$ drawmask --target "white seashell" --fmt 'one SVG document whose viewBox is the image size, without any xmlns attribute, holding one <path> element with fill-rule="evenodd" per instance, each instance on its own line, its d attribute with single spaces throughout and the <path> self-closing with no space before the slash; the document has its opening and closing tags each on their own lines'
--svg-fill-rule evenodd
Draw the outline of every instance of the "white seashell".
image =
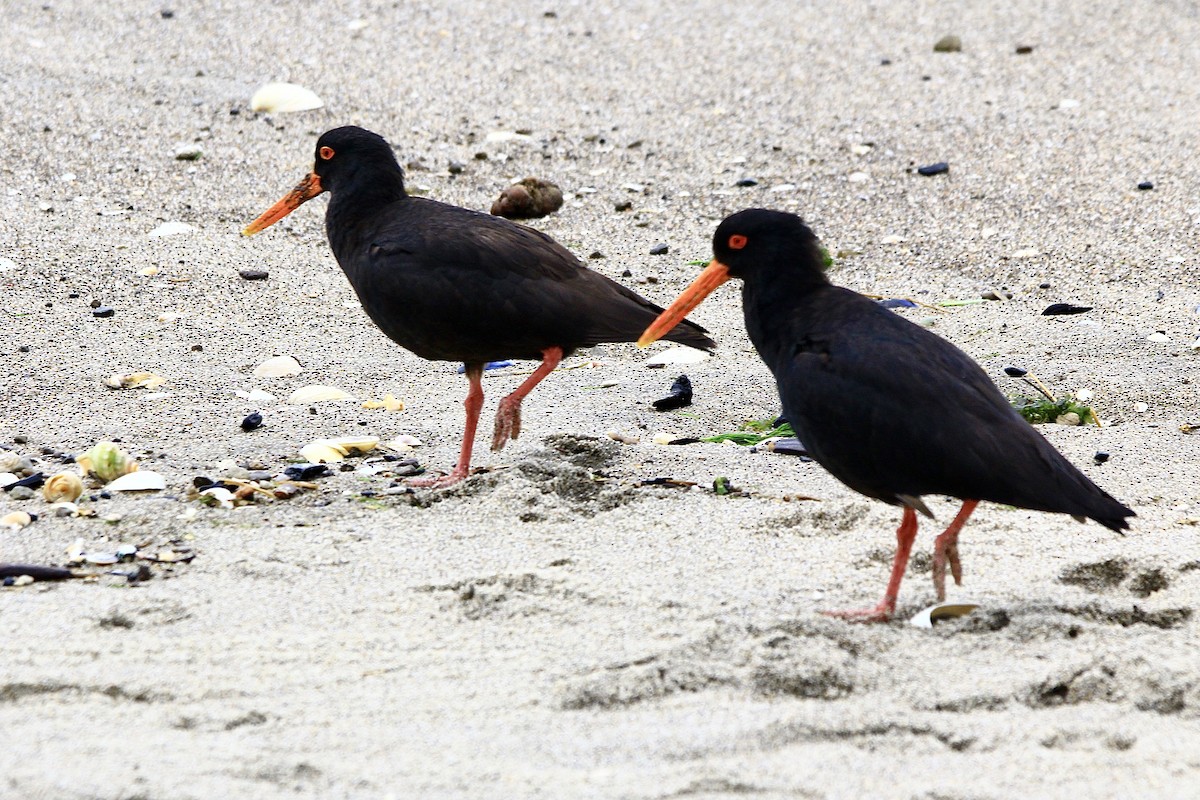
<svg viewBox="0 0 1200 800">
<path fill-rule="evenodd" d="M 15 473 L 9 472 L 2 472 L 0 475 L 0 490 L 19 481 L 21 479 Z"/>
<path fill-rule="evenodd" d="M 315 384 L 296 389 L 289 397 L 287 402 L 291 404 L 304 404 L 328 401 L 355 400 L 352 396 L 340 389 L 330 386 Z"/>
<path fill-rule="evenodd" d="M 694 364 L 702 362 L 709 358 L 709 354 L 691 347 L 677 346 L 663 351 L 646 360 L 644 364 L 648 367 L 657 367 L 669 364 Z"/>
<path fill-rule="evenodd" d="M 17 468 L 21 460 L 21 456 L 14 452 L 8 451 L 0 452 L 0 472 L 11 472 Z"/>
<path fill-rule="evenodd" d="M 1147 403 L 1143 402 L 1138 402 L 1134 404 L 1134 411 L 1138 413 L 1143 413 L 1147 411 L 1149 407 Z"/>
<path fill-rule="evenodd" d="M 1040 251 L 1035 248 L 1025 248 L 1014 251 L 1010 255 L 1010 257 L 1016 259 L 1031 258 L 1040 255 Z"/>
<path fill-rule="evenodd" d="M 905 237 L 895 234 L 890 234 L 885 236 L 880 240 L 881 244 L 888 245 L 901 243 L 906 241 Z"/>
<path fill-rule="evenodd" d="M 492 131 L 487 134 L 485 139 L 486 143 L 503 143 L 517 141 L 529 141 L 533 138 L 529 135 L 508 131 Z"/>
<path fill-rule="evenodd" d="M 924 608 L 908 621 L 915 627 L 931 629 L 936 621 L 966 616 L 979 607 L 976 603 L 941 603 Z"/>
<path fill-rule="evenodd" d="M 300 455 L 307 461 L 311 463 L 336 463 L 344 460 L 346 453 L 341 449 L 328 440 L 318 440 L 303 447 L 299 451 Z"/>
<path fill-rule="evenodd" d="M 1168 343 L 1172 340 L 1162 331 L 1157 331 L 1147 337 L 1148 341 L 1160 343 Z"/>
<path fill-rule="evenodd" d="M 35 579 L 30 575 L 21 575 L 14 578 L 12 585 L 16 587 L 25 586 L 34 583 Z"/>
<path fill-rule="evenodd" d="M 156 388 L 166 382 L 165 378 L 152 372 L 143 371 L 125 374 L 114 373 L 103 381 L 106 386 L 117 389 L 124 388 Z"/>
<path fill-rule="evenodd" d="M 773 193 L 784 193 L 792 191 L 796 189 L 796 184 L 784 183 L 770 187 L 769 191 Z"/>
<path fill-rule="evenodd" d="M 303 369 L 299 362 L 293 356 L 276 356 L 263 362 L 256 367 L 253 374 L 257 377 L 289 377 L 299 375 Z"/>
<path fill-rule="evenodd" d="M 373 450 L 379 445 L 380 441 L 379 437 L 339 437 L 332 439 L 318 441 L 325 441 L 346 454 L 354 453 L 359 454 L 365 454 Z"/>
<path fill-rule="evenodd" d="M 77 538 L 67 549 L 67 559 L 68 563 L 79 563 L 83 561 L 84 555 L 84 542 L 82 538 Z"/>
<path fill-rule="evenodd" d="M 869 174 L 863 171 L 855 171 L 848 176 L 848 181 L 852 183 L 859 183 L 866 182 L 869 178 Z"/>
<path fill-rule="evenodd" d="M 84 561 L 91 564 L 98 565 L 111 565 L 116 564 L 119 560 L 116 553 L 100 552 L 90 553 L 84 555 Z"/>
<path fill-rule="evenodd" d="M 212 506 L 230 509 L 234 508 L 234 494 L 224 487 L 214 487 L 216 488 L 206 489 L 200 492 L 200 501 L 207 505 Z"/>
<path fill-rule="evenodd" d="M 15 271 L 19 270 L 19 265 L 13 259 L 5 257 L 0 257 L 0 272 Z"/>
<path fill-rule="evenodd" d="M 1085 388 L 1077 390 L 1074 394 L 1075 398 L 1081 402 L 1086 402 L 1090 400 L 1094 397 L 1094 391 Z"/>
<path fill-rule="evenodd" d="M 236 396 L 257 403 L 266 403 L 275 401 L 277 397 L 267 392 L 259 389 L 255 389 L 248 392 L 241 390 L 235 391 Z"/>
<path fill-rule="evenodd" d="M 325 103 L 312 91 L 299 85 L 285 82 L 272 82 L 263 86 L 255 92 L 250 101 L 251 110 L 272 113 L 292 113 L 322 108 Z"/>
<path fill-rule="evenodd" d="M 0 518 L 0 528 L 7 528 L 13 531 L 18 531 L 32 523 L 32 518 L 29 513 L 22 511 L 14 511 Z"/>
<path fill-rule="evenodd" d="M 851 152 L 856 155 L 865 155 L 873 151 L 873 146 L 866 144 L 855 144 L 850 147 Z"/>
<path fill-rule="evenodd" d="M 138 274 L 144 277 L 154 277 L 160 273 L 160 268 L 156 266 L 149 266 L 138 271 Z"/>
<path fill-rule="evenodd" d="M 104 486 L 105 491 L 156 491 L 166 489 L 165 479 L 161 474 L 146 470 L 141 470 L 118 477 Z"/>
<path fill-rule="evenodd" d="M 654 433 L 652 441 L 655 445 L 666 445 L 678 438 L 676 435 L 663 431 Z"/>
<path fill-rule="evenodd" d="M 193 226 L 182 222 L 172 221 L 163 223 L 153 230 L 148 234 L 150 238 L 158 238 L 186 233 L 198 230 Z"/>
</svg>

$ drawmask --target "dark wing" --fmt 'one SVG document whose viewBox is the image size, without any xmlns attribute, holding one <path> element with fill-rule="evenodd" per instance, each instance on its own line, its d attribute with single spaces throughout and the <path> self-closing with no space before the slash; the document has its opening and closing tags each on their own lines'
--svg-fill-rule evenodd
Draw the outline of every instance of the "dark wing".
<svg viewBox="0 0 1200 800">
<path fill-rule="evenodd" d="M 542 349 L 558 345 L 566 351 L 605 342 L 635 341 L 661 309 L 628 289 L 583 266 L 567 249 L 537 230 L 493 216 L 414 197 L 402 205 L 403 212 L 385 215 L 372 233 L 369 247 L 355 247 L 353 272 L 346 270 L 369 314 L 389 336 L 424 358 L 477 361 L 507 358 L 540 358 Z M 699 347 L 714 346 L 699 327 L 688 321 L 664 338 Z"/>
<path fill-rule="evenodd" d="M 956 346 L 851 292 L 832 288 L 816 301 L 821 305 L 795 324 L 805 329 L 788 352 L 777 352 L 773 366 L 787 417 L 815 459 L 846 484 L 863 493 L 895 503 L 899 495 L 945 494 L 963 499 L 987 500 L 1028 508 L 1090 517 L 1113 529 L 1125 528 L 1132 512 L 1098 488 L 1014 410 L 980 367 Z"/>
</svg>

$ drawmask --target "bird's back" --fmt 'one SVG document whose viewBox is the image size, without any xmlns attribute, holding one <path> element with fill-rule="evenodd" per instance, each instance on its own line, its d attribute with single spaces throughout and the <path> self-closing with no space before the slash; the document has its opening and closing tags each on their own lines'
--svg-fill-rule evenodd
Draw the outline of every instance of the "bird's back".
<svg viewBox="0 0 1200 800">
<path fill-rule="evenodd" d="M 423 198 L 406 197 L 349 226 L 338 225 L 336 204 L 331 203 L 327 227 L 334 253 L 371 318 L 389 337 L 423 358 L 471 362 L 517 358 L 538 359 L 545 348 L 559 346 L 566 351 L 606 342 L 634 341 L 662 309 L 630 290 L 581 264 L 571 253 L 544 233 L 504 219 Z M 715 346 L 700 327 L 685 321 L 664 338 L 705 349 Z"/>
</svg>

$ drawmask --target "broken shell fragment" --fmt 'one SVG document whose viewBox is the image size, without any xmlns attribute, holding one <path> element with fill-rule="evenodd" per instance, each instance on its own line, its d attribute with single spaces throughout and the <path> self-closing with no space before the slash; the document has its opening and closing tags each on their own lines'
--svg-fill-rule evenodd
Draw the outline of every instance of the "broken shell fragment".
<svg viewBox="0 0 1200 800">
<path fill-rule="evenodd" d="M 423 446 L 423 442 L 415 436 L 402 434 L 383 444 L 383 448 L 399 452 L 406 452 L 417 447 Z"/>
<path fill-rule="evenodd" d="M 136 461 L 112 442 L 99 442 L 85 453 L 77 458 L 77 463 L 85 473 L 94 476 L 106 484 L 121 476 L 138 470 L 138 465 Z"/>
<path fill-rule="evenodd" d="M 323 101 L 312 91 L 299 85 L 285 82 L 272 82 L 266 84 L 256 91 L 250 101 L 250 110 L 272 113 L 291 113 L 317 109 L 323 107 Z"/>
<path fill-rule="evenodd" d="M 324 385 L 314 384 L 296 390 L 288 397 L 288 403 L 300 405 L 318 402 L 331 401 L 352 400 L 356 399 L 339 388 Z"/>
<path fill-rule="evenodd" d="M 222 487 L 215 487 L 201 491 L 198 498 L 201 503 L 209 506 L 230 509 L 234 508 L 234 495 L 229 489 Z"/>
<path fill-rule="evenodd" d="M 113 389 L 130 388 L 156 388 L 166 382 L 165 378 L 152 372 L 143 371 L 125 374 L 114 373 L 104 380 L 105 385 Z"/>
<path fill-rule="evenodd" d="M 915 627 L 924 628 L 932 628 L 936 622 L 966 616 L 979 607 L 976 603 L 939 603 L 923 609 L 910 619 L 910 624 Z"/>
<path fill-rule="evenodd" d="M 0 455 L 0 472 L 15 472 L 19 466 L 21 461 L 21 456 L 14 452 L 2 452 Z"/>
<path fill-rule="evenodd" d="M 194 226 L 186 223 L 175 221 L 169 221 L 163 223 L 148 233 L 149 238 L 161 238 L 186 233 L 197 230 Z"/>
<path fill-rule="evenodd" d="M 400 411 L 404 410 L 405 406 L 403 402 L 389 393 L 384 396 L 383 400 L 369 399 L 362 404 L 363 409 L 375 409 L 382 408 L 388 411 Z"/>
<path fill-rule="evenodd" d="M 73 503 L 82 494 L 83 486 L 80 476 L 72 472 L 64 472 L 55 475 L 48 479 L 42 488 L 43 498 L 50 503 L 64 501 Z"/>
<path fill-rule="evenodd" d="M 689 347 L 678 346 L 669 348 L 644 361 L 645 366 L 652 368 L 660 368 L 668 364 L 693 364 L 702 362 L 709 357 L 705 352 Z"/>
<path fill-rule="evenodd" d="M 255 377 L 290 377 L 301 374 L 302 366 L 293 356 L 276 356 L 263 362 L 256 367 L 253 373 Z"/>
<path fill-rule="evenodd" d="M 345 453 L 326 440 L 319 440 L 302 447 L 299 451 L 300 455 L 311 463 L 334 463 L 344 461 Z"/>
<path fill-rule="evenodd" d="M 34 517 L 30 514 L 23 511 L 14 511 L 0 518 L 0 528 L 7 528 L 13 531 L 18 531 L 32 523 Z"/>
<path fill-rule="evenodd" d="M 160 473 L 148 471 L 137 471 L 121 476 L 106 484 L 104 489 L 108 491 L 156 491 L 166 489 L 165 479 Z"/>
</svg>

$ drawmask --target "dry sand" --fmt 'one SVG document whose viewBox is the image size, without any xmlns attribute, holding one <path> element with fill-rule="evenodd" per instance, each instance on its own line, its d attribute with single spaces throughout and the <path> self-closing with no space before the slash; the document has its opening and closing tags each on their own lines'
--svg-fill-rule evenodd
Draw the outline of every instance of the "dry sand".
<svg viewBox="0 0 1200 800">
<path fill-rule="evenodd" d="M 0 35 L 0 129 L 5 143 L 0 194 L 2 440 L 53 472 L 46 448 L 73 454 L 112 436 L 168 478 L 167 492 L 86 502 L 99 519 L 56 519 L 41 500 L 0 499 L 0 512 L 29 509 L 42 517 L 21 532 L 0 531 L 0 561 L 60 563 L 77 537 L 91 550 L 176 540 L 198 557 L 132 589 L 111 579 L 0 590 L 0 789 L 23 798 L 424 797 L 1185 798 L 1200 795 L 1200 543 L 1200 440 L 1179 430 L 1199 421 L 1196 337 L 1200 19 L 1193 3 L 685 3 L 249 3 L 178 3 L 166 19 L 154 3 L 7 3 Z M 451 365 L 423 362 L 387 341 L 363 315 L 325 244 L 320 200 L 253 240 L 238 231 L 306 172 L 318 133 L 351 122 L 385 134 L 431 196 L 483 210 L 509 181 L 533 174 L 563 185 L 567 206 L 537 224 L 608 275 L 657 275 L 635 288 L 664 303 L 688 282 L 721 216 L 757 204 L 801 212 L 839 257 L 833 279 L 859 291 L 941 302 L 1007 286 L 1016 299 L 935 312 L 903 311 L 966 349 L 1011 393 L 1002 365 L 1023 364 L 1061 391 L 1091 388 L 1106 428 L 1041 428 L 1066 455 L 1139 514 L 1126 537 L 1061 517 L 985 505 L 962 535 L 967 584 L 951 594 L 982 604 L 971 618 L 921 631 L 903 621 L 932 600 L 925 526 L 894 624 L 858 627 L 819 616 L 819 609 L 874 603 L 884 584 L 899 513 L 842 488 L 815 464 L 726 445 L 652 446 L 653 431 L 706 436 L 779 411 L 770 378 L 745 339 L 737 289 L 725 288 L 694 315 L 722 343 L 719 356 L 687 370 L 697 389 L 690 415 L 657 415 L 647 406 L 673 379 L 630 345 L 600 347 L 570 361 L 603 366 L 554 374 L 527 401 L 523 439 L 478 461 L 495 469 L 445 493 L 367 498 L 390 481 L 339 473 L 296 499 L 221 511 L 186 500 L 188 486 L 229 459 L 280 468 L 314 437 L 415 434 L 423 464 L 448 470 L 456 456 L 465 383 Z M 237 424 L 254 406 L 233 393 L 260 387 L 282 397 L 307 383 L 334 384 L 364 399 L 392 392 L 408 403 L 404 412 L 365 411 L 356 404 L 262 405 L 266 427 L 246 435 Z M 247 98 L 267 80 L 293 80 L 320 93 L 327 108 L 295 115 L 251 114 Z M 165 399 L 103 388 L 105 375 L 145 368 L 168 377 Z M 295 379 L 254 379 L 254 364 L 287 353 L 306 365 Z M 486 414 L 519 377 L 488 373 Z M 1080 317 L 1041 317 L 1058 300 L 1096 307 Z M 152 240 L 147 234 L 165 220 L 190 223 L 195 232 Z M 693 490 L 636 487 L 655 475 L 697 481 Z M 750 496 L 719 498 L 704 488 L 723 474 Z M 950 174 L 918 178 L 909 168 L 944 159 Z M 530 130 L 529 141 L 486 142 L 489 131 Z M 610 429 L 643 434 L 642 445 L 620 445 L 604 437 Z M 962 36 L 962 53 L 931 52 L 945 33 Z M 201 160 L 175 161 L 176 146 L 197 142 Z M 92 298 L 116 309 L 111 319 L 92 318 Z M 237 271 L 258 268 L 271 278 L 249 283 Z M 954 506 L 933 501 L 942 523 Z"/>
</svg>

